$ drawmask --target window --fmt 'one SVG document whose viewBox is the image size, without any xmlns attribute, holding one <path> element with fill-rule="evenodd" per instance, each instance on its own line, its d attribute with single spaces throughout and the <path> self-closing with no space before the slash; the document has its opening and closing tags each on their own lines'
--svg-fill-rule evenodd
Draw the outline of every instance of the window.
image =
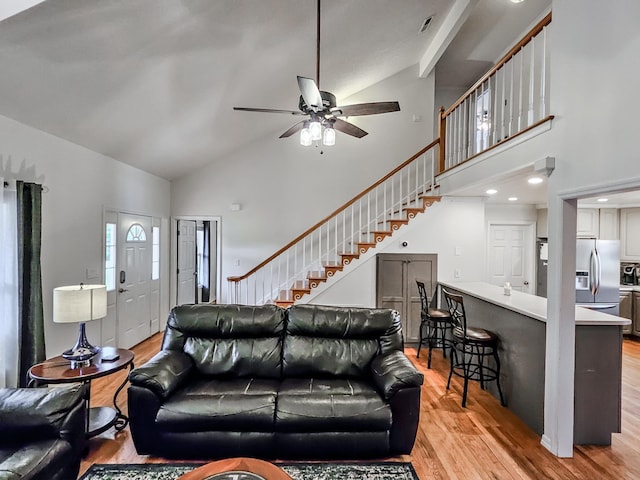
<svg viewBox="0 0 640 480">
<path fill-rule="evenodd" d="M 156 280 L 159 279 L 160 253 L 160 228 L 155 225 L 152 229 L 152 280 Z"/>
<path fill-rule="evenodd" d="M 144 228 L 140 224 L 136 223 L 129 228 L 126 237 L 126 242 L 146 242 L 146 234 Z"/>
<path fill-rule="evenodd" d="M 108 291 L 112 291 L 115 290 L 116 284 L 116 223 L 106 223 L 105 236 L 105 283 Z"/>
<path fill-rule="evenodd" d="M 485 150 L 490 146 L 489 141 L 489 137 L 491 130 L 491 118 L 490 105 L 491 93 L 489 89 L 487 89 L 483 92 L 478 94 L 476 101 L 476 123 L 475 146 L 475 153 L 477 153 Z"/>
</svg>

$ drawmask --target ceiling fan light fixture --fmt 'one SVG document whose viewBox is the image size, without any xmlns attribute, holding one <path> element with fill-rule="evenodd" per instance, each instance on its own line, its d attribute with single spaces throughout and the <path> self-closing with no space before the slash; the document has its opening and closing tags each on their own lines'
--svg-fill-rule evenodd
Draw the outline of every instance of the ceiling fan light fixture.
<svg viewBox="0 0 640 480">
<path fill-rule="evenodd" d="M 317 141 L 322 139 L 322 127 L 320 122 L 316 120 L 314 120 L 309 123 L 309 130 L 312 142 L 313 141 Z"/>
<path fill-rule="evenodd" d="M 300 145 L 303 146 L 311 146 L 312 142 L 310 129 L 306 126 L 300 131 Z"/>
<path fill-rule="evenodd" d="M 335 144 L 336 135 L 335 131 L 333 127 L 327 127 L 324 129 L 323 136 L 323 145 L 328 146 L 334 146 Z"/>
</svg>

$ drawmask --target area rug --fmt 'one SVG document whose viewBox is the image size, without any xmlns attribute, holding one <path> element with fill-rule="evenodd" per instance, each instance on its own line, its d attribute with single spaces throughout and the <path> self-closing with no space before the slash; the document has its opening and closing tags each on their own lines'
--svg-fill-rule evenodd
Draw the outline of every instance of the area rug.
<svg viewBox="0 0 640 480">
<path fill-rule="evenodd" d="M 349 463 L 332 463 L 328 462 L 316 463 L 281 463 L 274 463 L 295 480 L 419 480 L 411 463 L 405 462 Z M 79 480 L 175 480 L 181 475 L 203 465 L 199 464 L 123 464 L 119 465 L 107 464 L 94 464 L 89 469 Z"/>
</svg>

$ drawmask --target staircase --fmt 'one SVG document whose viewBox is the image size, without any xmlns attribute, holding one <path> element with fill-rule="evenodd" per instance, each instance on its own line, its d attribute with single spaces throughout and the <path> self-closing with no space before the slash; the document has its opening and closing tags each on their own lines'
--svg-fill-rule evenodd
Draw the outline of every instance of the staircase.
<svg viewBox="0 0 640 480">
<path fill-rule="evenodd" d="M 289 307 L 326 281 L 342 270 L 348 265 L 357 260 L 371 248 L 375 248 L 377 244 L 389 237 L 412 219 L 440 200 L 440 196 L 432 196 L 422 195 L 418 197 L 419 206 L 407 206 L 402 208 L 404 218 L 395 218 L 387 222 L 387 229 L 369 232 L 372 241 L 356 242 L 356 252 L 338 253 L 338 261 L 327 262 L 322 265 L 324 269 L 317 271 L 309 271 L 305 280 L 297 280 L 290 289 L 280 291 L 278 297 L 272 302 L 281 307 Z"/>
<path fill-rule="evenodd" d="M 271 303 L 286 307 L 295 303 L 343 270 L 415 217 L 440 199 L 435 193 L 434 179 L 437 166 L 439 139 L 431 143 L 384 177 L 312 227 L 243 276 L 227 278 L 229 302 L 257 305 Z"/>
</svg>

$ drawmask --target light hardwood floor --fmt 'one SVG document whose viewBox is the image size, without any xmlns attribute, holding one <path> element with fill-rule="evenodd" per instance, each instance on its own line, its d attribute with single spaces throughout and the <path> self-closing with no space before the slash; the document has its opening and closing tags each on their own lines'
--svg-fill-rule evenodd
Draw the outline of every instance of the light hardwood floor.
<svg viewBox="0 0 640 480">
<path fill-rule="evenodd" d="M 467 409 L 461 408 L 461 384 L 458 378 L 453 380 L 451 390 L 445 390 L 449 363 L 435 351 L 431 370 L 426 369 L 426 353 L 416 360 L 414 348 L 406 348 L 407 354 L 425 376 L 422 394 L 420 425 L 412 455 L 382 459 L 411 461 L 421 480 L 442 479 L 587 479 L 640 479 L 640 341 L 626 339 L 623 346 L 622 433 L 614 434 L 611 447 L 576 446 L 573 459 L 558 459 L 540 445 L 540 438 L 489 394 L 481 390 L 476 383 L 471 382 Z M 117 434 L 113 429 L 91 440 L 89 452 L 81 466 L 81 475 L 92 463 L 127 463 L 164 462 L 160 459 L 137 455 L 128 428 Z M 92 382 L 92 405 L 112 405 L 112 397 L 115 389 L 125 377 L 125 372 L 113 375 Z M 139 366 L 159 350 L 161 333 L 133 348 Z M 118 398 L 118 403 L 126 412 L 126 388 Z"/>
</svg>

